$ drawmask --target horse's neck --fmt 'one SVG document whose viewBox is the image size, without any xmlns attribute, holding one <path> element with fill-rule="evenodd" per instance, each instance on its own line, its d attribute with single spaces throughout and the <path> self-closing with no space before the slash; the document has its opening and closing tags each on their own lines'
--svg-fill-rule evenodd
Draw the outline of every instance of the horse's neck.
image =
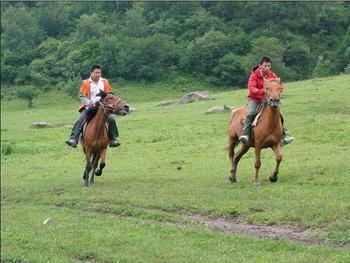
<svg viewBox="0 0 350 263">
<path fill-rule="evenodd" d="M 101 134 L 101 130 L 102 132 L 105 128 L 105 123 L 107 118 L 106 114 L 104 114 L 103 110 L 100 108 L 99 107 L 95 115 L 91 121 L 90 121 L 89 125 L 93 127 L 93 129 L 97 134 Z"/>
<path fill-rule="evenodd" d="M 274 108 L 270 106 L 265 106 L 263 116 L 265 115 L 265 119 L 267 123 L 270 127 L 274 127 L 279 125 L 280 123 L 280 110 L 277 106 L 277 108 Z"/>
</svg>

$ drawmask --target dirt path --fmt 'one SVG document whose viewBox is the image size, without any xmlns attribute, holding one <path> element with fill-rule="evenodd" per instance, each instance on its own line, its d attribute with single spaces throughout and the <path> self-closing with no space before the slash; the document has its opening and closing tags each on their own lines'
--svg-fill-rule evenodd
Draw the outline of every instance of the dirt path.
<svg viewBox="0 0 350 263">
<path fill-rule="evenodd" d="M 270 226 L 265 225 L 251 224 L 237 220 L 232 219 L 220 218 L 216 218 L 214 219 L 207 216 L 200 215 L 196 214 L 186 214 L 187 217 L 200 223 L 204 225 L 208 228 L 217 231 L 234 234 L 239 234 L 248 235 L 262 239 L 289 240 L 295 241 L 307 245 L 319 245 L 331 247 L 344 248 L 350 248 L 350 244 L 344 244 L 344 245 L 332 243 L 315 239 L 312 232 L 308 230 L 304 230 L 300 229 L 290 226 L 278 226 L 274 225 Z"/>
<path fill-rule="evenodd" d="M 306 245 L 317 245 L 338 248 L 350 249 L 350 244 L 339 244 L 318 239 L 317 239 L 316 235 L 322 234 L 322 230 L 311 230 L 303 229 L 287 225 L 267 225 L 248 223 L 239 218 L 232 219 L 223 217 L 215 218 L 208 216 L 190 212 L 175 213 L 167 212 L 169 214 L 179 215 L 191 220 L 194 223 L 201 224 L 212 230 L 237 235 L 237 234 L 246 235 L 261 239 L 286 240 L 294 241 Z M 125 216 L 118 213 L 113 213 L 109 212 L 105 213 L 97 210 L 97 207 L 102 203 L 93 203 L 87 211 L 96 213 L 111 217 L 126 217 L 132 219 L 137 219 L 137 216 Z M 177 222 L 164 220 L 158 221 L 154 219 L 142 219 L 165 224 L 175 224 L 184 227 L 189 227 L 191 224 Z M 165 213 L 165 210 L 136 206 L 130 206 L 150 211 L 157 211 L 161 213 Z M 55 206 L 58 208 L 66 207 L 68 206 Z"/>
</svg>

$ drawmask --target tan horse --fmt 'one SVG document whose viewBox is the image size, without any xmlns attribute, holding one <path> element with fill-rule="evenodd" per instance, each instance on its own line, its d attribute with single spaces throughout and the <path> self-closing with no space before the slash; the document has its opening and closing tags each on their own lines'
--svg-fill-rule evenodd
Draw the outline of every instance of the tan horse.
<svg viewBox="0 0 350 263">
<path fill-rule="evenodd" d="M 237 173 L 237 166 L 241 158 L 249 149 L 251 147 L 255 147 L 255 177 L 253 181 L 254 184 L 259 185 L 259 179 L 258 175 L 261 164 L 261 160 L 260 156 L 262 148 L 272 148 L 276 157 L 276 164 L 274 172 L 270 177 L 270 182 L 276 182 L 278 178 L 279 166 L 282 159 L 282 155 L 280 143 L 282 136 L 282 125 L 279 104 L 280 106 L 280 95 L 282 91 L 282 87 L 279 79 L 275 79 L 271 80 L 266 80 L 264 86 L 266 97 L 266 102 L 263 108 L 257 125 L 252 130 L 252 138 L 250 138 L 247 145 L 242 143 L 240 150 L 235 154 L 234 149 L 239 143 L 238 137 L 242 134 L 244 120 L 247 114 L 247 111 L 245 106 L 233 110 L 231 115 L 228 134 L 229 136 L 229 144 L 228 148 L 229 154 L 229 158 L 231 162 L 231 175 L 229 178 L 231 182 L 237 182 L 236 171 Z"/>
<path fill-rule="evenodd" d="M 129 105 L 124 101 L 120 98 L 110 93 L 108 94 L 101 91 L 101 100 L 97 109 L 96 113 L 91 119 L 84 127 L 83 131 L 83 135 L 81 139 L 81 143 L 85 154 L 86 161 L 86 165 L 83 176 L 85 186 L 89 186 L 89 184 L 94 184 L 94 175 L 99 176 L 102 174 L 102 171 L 105 166 L 105 162 L 107 147 L 109 143 L 109 140 L 106 121 L 109 114 L 115 114 L 125 116 L 129 111 Z M 89 183 L 89 174 L 92 168 L 92 174 Z M 99 169 L 97 167 L 99 163 Z"/>
</svg>

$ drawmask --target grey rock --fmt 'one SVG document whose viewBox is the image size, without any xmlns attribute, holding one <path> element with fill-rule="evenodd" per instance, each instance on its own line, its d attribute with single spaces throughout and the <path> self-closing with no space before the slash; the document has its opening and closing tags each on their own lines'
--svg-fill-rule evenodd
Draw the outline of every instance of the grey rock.
<svg viewBox="0 0 350 263">
<path fill-rule="evenodd" d="M 232 108 L 228 106 L 224 105 L 225 106 L 215 106 L 209 109 L 204 113 L 206 114 L 221 113 L 227 112 L 231 112 Z"/>
<path fill-rule="evenodd" d="M 197 101 L 208 100 L 212 99 L 208 91 L 197 91 L 195 92 L 191 92 L 182 96 L 180 100 L 180 104 L 185 104 L 195 102 Z"/>
<path fill-rule="evenodd" d="M 49 217 L 50 218 L 45 219 L 43 223 L 43 225 L 48 225 L 53 224 L 53 220 Z"/>
<path fill-rule="evenodd" d="M 30 127 L 31 128 L 42 128 L 49 127 L 48 123 L 47 123 L 43 121 L 41 122 L 36 122 L 31 124 Z"/>
<path fill-rule="evenodd" d="M 157 104 L 156 107 L 158 107 L 167 106 L 175 103 L 175 101 L 171 100 L 166 100 L 168 101 L 163 101 Z"/>
</svg>

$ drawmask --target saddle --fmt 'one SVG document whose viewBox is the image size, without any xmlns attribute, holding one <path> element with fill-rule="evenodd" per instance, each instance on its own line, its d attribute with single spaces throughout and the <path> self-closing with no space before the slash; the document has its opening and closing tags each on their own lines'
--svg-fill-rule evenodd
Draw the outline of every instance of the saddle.
<svg viewBox="0 0 350 263">
<path fill-rule="evenodd" d="M 251 126 L 254 127 L 256 127 L 258 124 L 260 120 L 262 111 L 264 107 L 266 104 L 265 100 L 264 102 L 259 105 L 256 109 L 254 115 L 254 119 Z M 245 119 L 244 117 L 241 121 L 242 126 L 244 125 Z"/>
</svg>

